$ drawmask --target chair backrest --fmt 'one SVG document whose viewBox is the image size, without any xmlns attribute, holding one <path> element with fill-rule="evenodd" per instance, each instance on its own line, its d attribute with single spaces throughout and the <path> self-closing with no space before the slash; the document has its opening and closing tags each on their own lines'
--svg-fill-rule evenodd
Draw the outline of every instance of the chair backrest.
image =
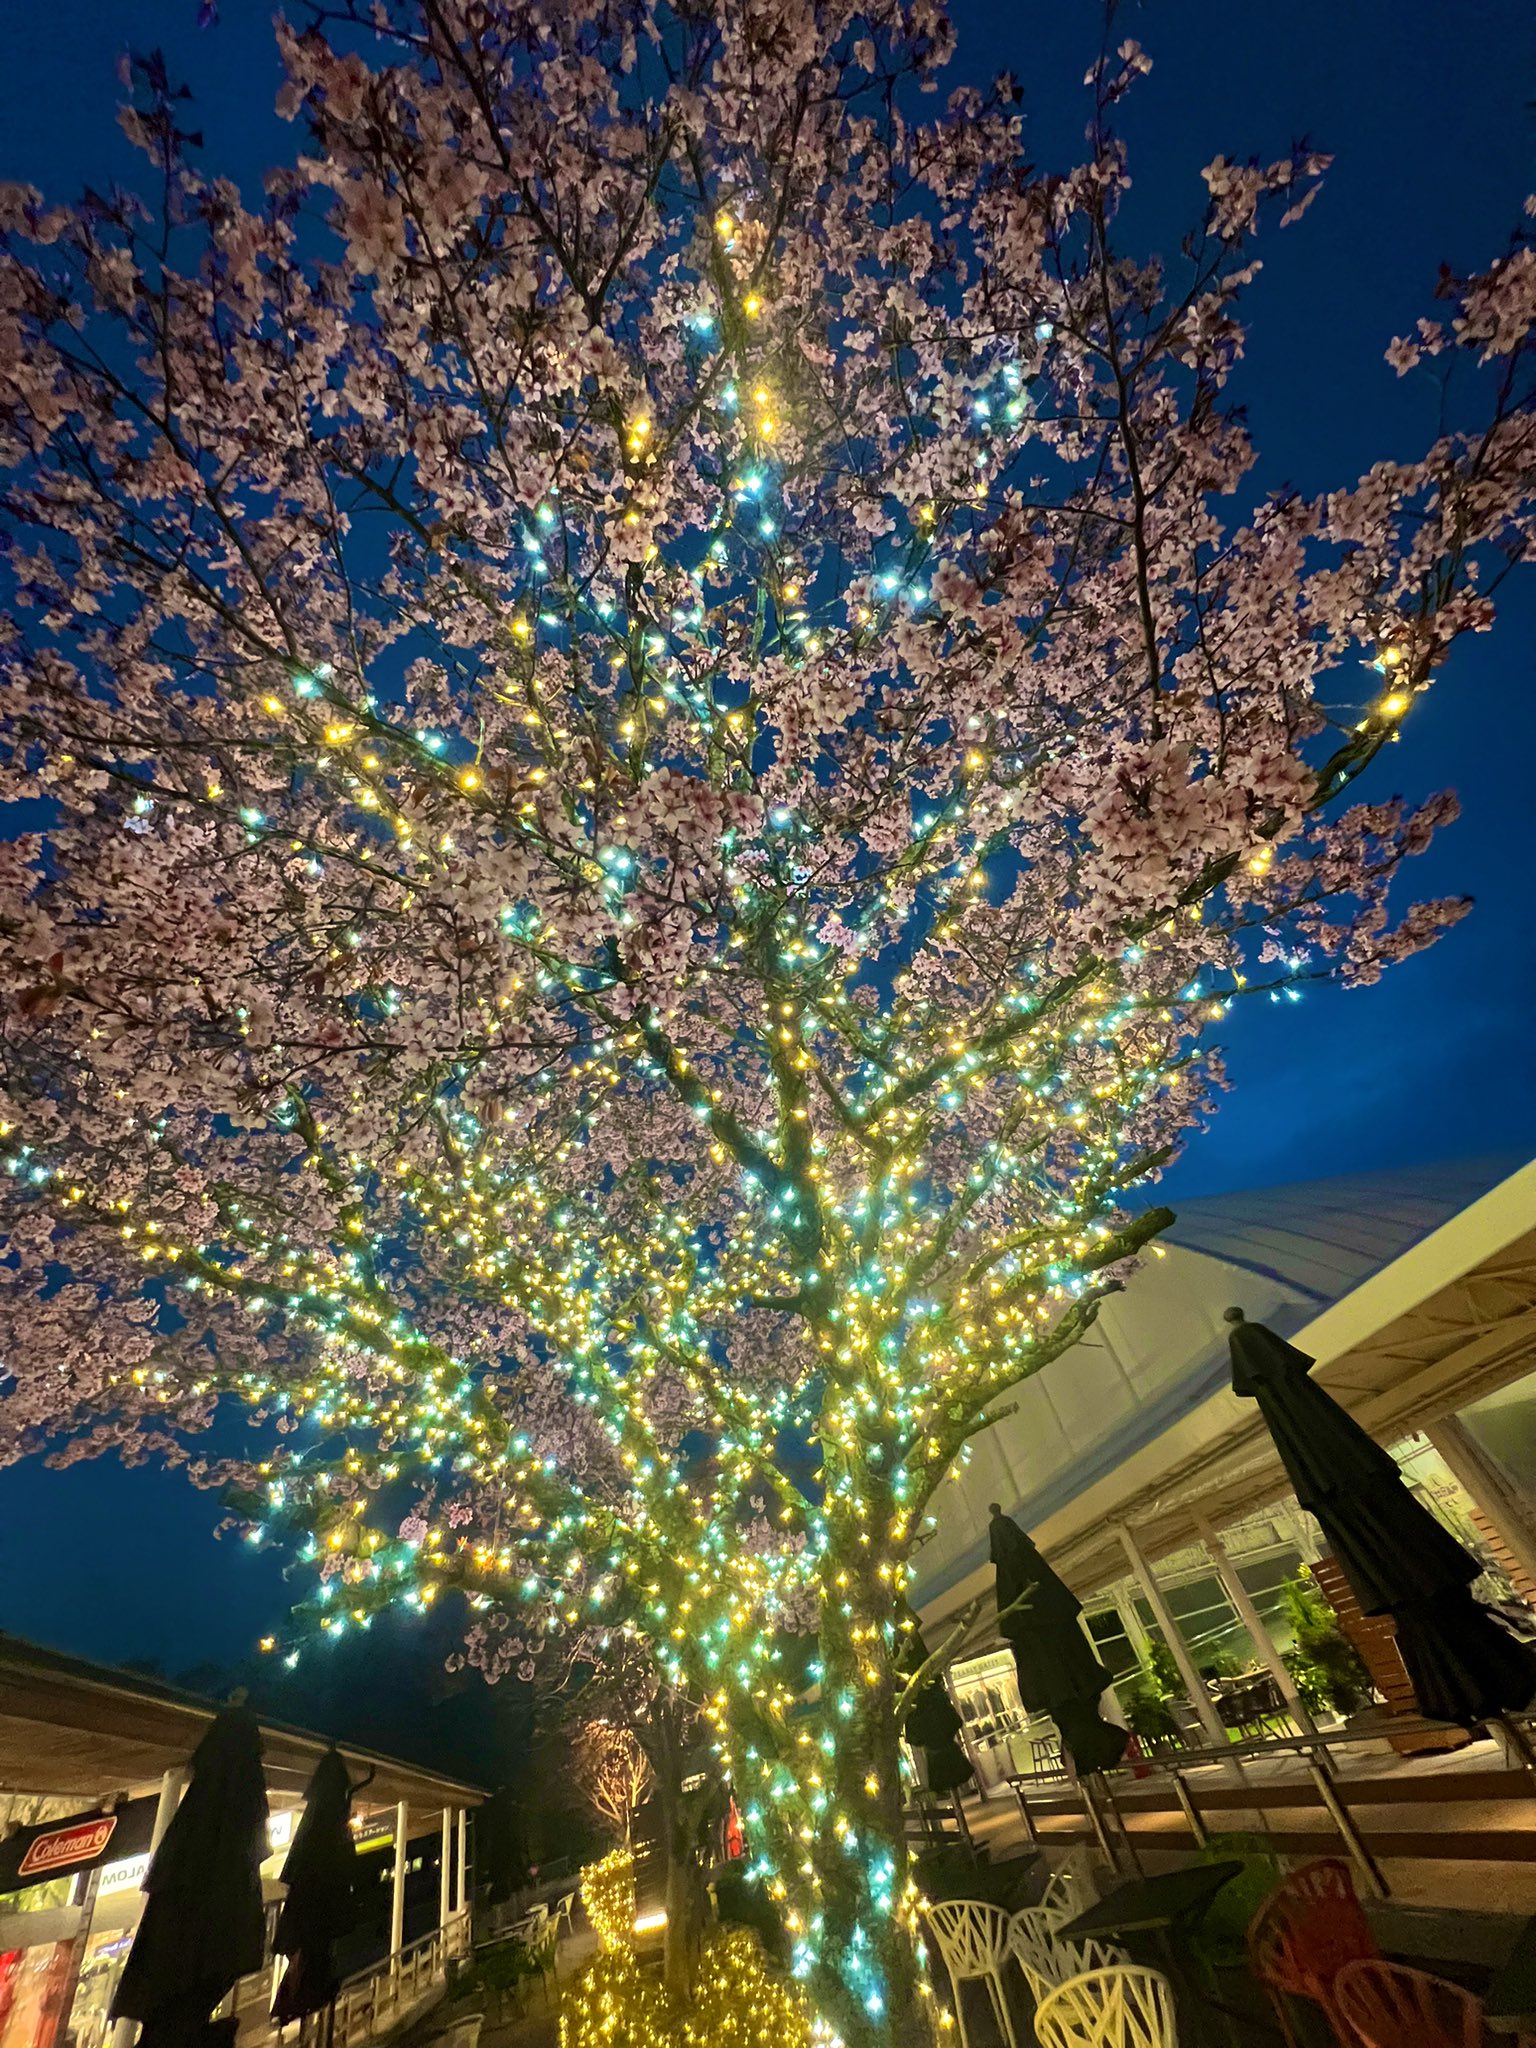
<svg viewBox="0 0 1536 2048">
<path fill-rule="evenodd" d="M 1055 1988 L 1037 2007 L 1034 2024 L 1039 2048 L 1177 2048 L 1172 1990 L 1167 1979 L 1155 1971 L 1133 1965 L 1088 1971 Z"/>
<path fill-rule="evenodd" d="M 1341 1860 L 1329 1858 L 1312 1861 L 1289 1873 L 1255 1915 L 1247 1933 L 1250 1964 L 1259 1980 L 1272 1989 L 1307 1997 L 1328 2007 L 1334 1978 L 1348 1962 L 1378 1959 L 1379 1949 L 1355 1893 L 1351 1871 Z"/>
<path fill-rule="evenodd" d="M 1033 1738 L 1030 1743 L 1030 1774 L 1037 1776 L 1059 1775 L 1063 1768 L 1062 1746 L 1059 1737 Z"/>
<path fill-rule="evenodd" d="M 1037 2006 L 1045 1995 L 1074 1973 L 1067 1960 L 1068 1951 L 1055 1940 L 1056 1931 L 1065 1921 L 1065 1914 L 1048 1908 L 1036 1906 L 1020 1909 L 1011 1916 L 1009 1924 L 1009 1949 L 1022 1972 Z"/>
<path fill-rule="evenodd" d="M 1009 1951 L 1009 1916 L 999 1907 L 983 1901 L 961 1899 L 936 1902 L 928 1906 L 926 1913 L 950 1976 L 956 1980 L 988 1975 L 999 1971 Z"/>
<path fill-rule="evenodd" d="M 1093 1902 L 1094 1895 L 1085 1864 L 1074 1855 L 1053 1871 L 1038 1904 L 1059 1912 L 1064 1919 L 1070 1919 Z"/>
<path fill-rule="evenodd" d="M 1037 1945 L 1050 1945 L 1056 1938 L 1059 1930 L 1071 1916 L 1065 1908 L 1050 1906 L 1042 1903 L 1019 1909 L 1010 1916 L 1010 1940 L 1015 1934 Z"/>
<path fill-rule="evenodd" d="M 1362 1960 L 1345 1964 L 1334 1979 L 1333 1993 L 1336 2006 L 1364 2048 L 1484 2048 L 1486 2034 L 1481 2001 L 1461 1986 L 1411 1968 L 1382 1960 Z"/>
<path fill-rule="evenodd" d="M 1057 1942 L 1057 1952 L 1066 1962 L 1060 1981 L 1064 1981 L 1073 1976 L 1122 1967 L 1129 1964 L 1130 1958 L 1125 1952 L 1091 1935 L 1071 1943 Z"/>
<path fill-rule="evenodd" d="M 1066 1924 L 1066 1915 L 1059 1910 L 1037 1906 L 1021 1909 L 1010 1917 L 1009 1947 L 1036 1992 L 1036 1976 L 1052 1987 L 1088 1971 L 1118 1966 L 1129 1960 L 1121 1951 L 1091 1936 L 1069 1942 L 1063 1939 L 1059 1930 Z"/>
</svg>

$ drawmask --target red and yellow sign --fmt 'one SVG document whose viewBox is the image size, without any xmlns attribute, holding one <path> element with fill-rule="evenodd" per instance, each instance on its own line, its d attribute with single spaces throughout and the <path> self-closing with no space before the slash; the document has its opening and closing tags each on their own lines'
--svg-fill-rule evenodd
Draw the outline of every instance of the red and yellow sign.
<svg viewBox="0 0 1536 2048">
<path fill-rule="evenodd" d="M 107 1847 L 117 1827 L 117 1817 L 114 1813 L 67 1825 L 40 1833 L 29 1843 L 20 1861 L 17 1874 L 21 1879 L 38 1878 L 95 1861 Z"/>
</svg>

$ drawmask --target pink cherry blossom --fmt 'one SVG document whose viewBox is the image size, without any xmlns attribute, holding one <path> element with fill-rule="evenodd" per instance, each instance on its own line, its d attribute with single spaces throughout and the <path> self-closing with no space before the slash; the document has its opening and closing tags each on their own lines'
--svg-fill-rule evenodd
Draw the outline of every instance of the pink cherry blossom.
<svg viewBox="0 0 1536 2048">
<path fill-rule="evenodd" d="M 807 1630 L 887 1802 L 869 1821 L 899 1860 L 896 1647 L 912 1550 L 943 1472 L 1009 1387 L 1064 1356 L 1165 1219 L 1144 1194 L 1225 1086 L 1218 1031 L 1231 1007 L 1324 975 L 1365 983 L 1454 924 L 1464 904 L 1404 902 L 1404 870 L 1455 808 L 1390 800 L 1375 764 L 1428 690 L 1456 690 L 1455 640 L 1492 626 L 1500 582 L 1532 549 L 1536 271 L 1528 229 L 1387 354 L 1467 378 L 1464 429 L 1311 500 L 1257 493 L 1247 427 L 1231 396 L 1259 242 L 1309 204 L 1327 159 L 1214 160 L 1185 256 L 1152 262 L 1118 222 L 1132 168 L 1113 120 L 1150 60 L 1130 41 L 1090 71 L 1087 157 L 1062 176 L 1031 169 L 1012 83 L 927 100 L 953 39 L 937 0 L 699 5 L 385 0 L 279 32 L 300 154 L 250 195 L 198 167 L 155 67 L 136 69 L 128 129 L 162 171 L 152 205 L 116 194 L 67 209 L 0 187 L 0 796 L 36 807 L 0 855 L 0 1454 L 179 1462 L 312 1568 L 308 1621 L 334 1637 L 391 1603 L 469 1602 L 464 1663 L 502 1678 L 599 1628 L 643 1635 L 661 1681 L 709 1705 L 721 1746 L 797 1788 L 761 1827 L 799 1886 L 802 1828 L 844 1953 L 863 1912 L 788 1725 L 782 1641 Z M 828 1965 L 816 1993 L 853 2048 L 874 2037 Z M 917 2004 L 901 1935 L 880 1936 L 894 2012 Z M 249 1452 L 193 1458 L 204 1431 L 238 1417 Z M 865 1812 L 865 1762 L 837 1798 Z"/>
</svg>

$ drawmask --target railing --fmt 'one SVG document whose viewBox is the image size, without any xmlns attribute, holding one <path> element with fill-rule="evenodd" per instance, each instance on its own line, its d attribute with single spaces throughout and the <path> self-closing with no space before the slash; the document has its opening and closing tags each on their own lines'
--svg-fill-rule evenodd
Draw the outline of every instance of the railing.
<svg viewBox="0 0 1536 2048">
<path fill-rule="evenodd" d="M 1209 1835 L 1233 1826 L 1262 1835 L 1281 1853 L 1317 1852 L 1319 1831 L 1275 1827 L 1265 1809 L 1322 1811 L 1359 1872 L 1366 1891 L 1380 1898 L 1390 1893 L 1382 1858 L 1536 1862 L 1536 1826 L 1410 1829 L 1397 1813 L 1392 1827 L 1362 1824 L 1355 1808 L 1406 1808 L 1536 1800 L 1536 1719 L 1504 1716 L 1488 1725 L 1505 1746 L 1505 1764 L 1417 1773 L 1407 1763 L 1387 1775 L 1341 1773 L 1335 1753 L 1397 1737 L 1445 1735 L 1446 1725 L 1395 1715 L 1374 1727 L 1247 1740 L 1218 1747 L 1184 1747 L 1139 1758 L 1112 1774 L 1074 1783 L 1062 1773 L 1013 1774 L 1004 1782 L 1016 1801 L 1026 1840 L 1034 1846 L 1094 1842 L 1112 1867 L 1138 1866 L 1137 1845 L 1179 1849 L 1184 1839 L 1127 1825 L 1138 1816 L 1166 1818 L 1180 1814 L 1190 1847 L 1202 1846 Z M 970 1825 L 958 1796 L 951 1816 L 922 1805 L 908 1811 L 909 1826 L 928 1839 L 970 1840 Z M 1243 1765 L 1294 1758 L 1305 1775 L 1249 1774 Z"/>
<path fill-rule="evenodd" d="M 346 1979 L 337 1996 L 329 2038 L 330 2048 L 354 2048 L 354 2044 L 373 2040 L 404 2020 L 427 2000 L 446 1979 L 448 1964 L 470 1953 L 470 1921 L 468 1911 L 461 1911 L 417 1941 Z"/>
</svg>

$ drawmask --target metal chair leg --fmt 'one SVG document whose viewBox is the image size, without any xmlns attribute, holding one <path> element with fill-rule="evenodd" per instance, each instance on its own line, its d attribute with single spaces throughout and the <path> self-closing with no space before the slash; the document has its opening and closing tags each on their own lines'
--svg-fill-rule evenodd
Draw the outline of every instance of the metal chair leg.
<svg viewBox="0 0 1536 2048">
<path fill-rule="evenodd" d="M 1018 2048 L 1011 2012 L 1007 2003 L 1005 1991 L 1000 1976 L 989 1974 L 987 1982 L 999 2028 L 1009 2048 Z"/>
</svg>

